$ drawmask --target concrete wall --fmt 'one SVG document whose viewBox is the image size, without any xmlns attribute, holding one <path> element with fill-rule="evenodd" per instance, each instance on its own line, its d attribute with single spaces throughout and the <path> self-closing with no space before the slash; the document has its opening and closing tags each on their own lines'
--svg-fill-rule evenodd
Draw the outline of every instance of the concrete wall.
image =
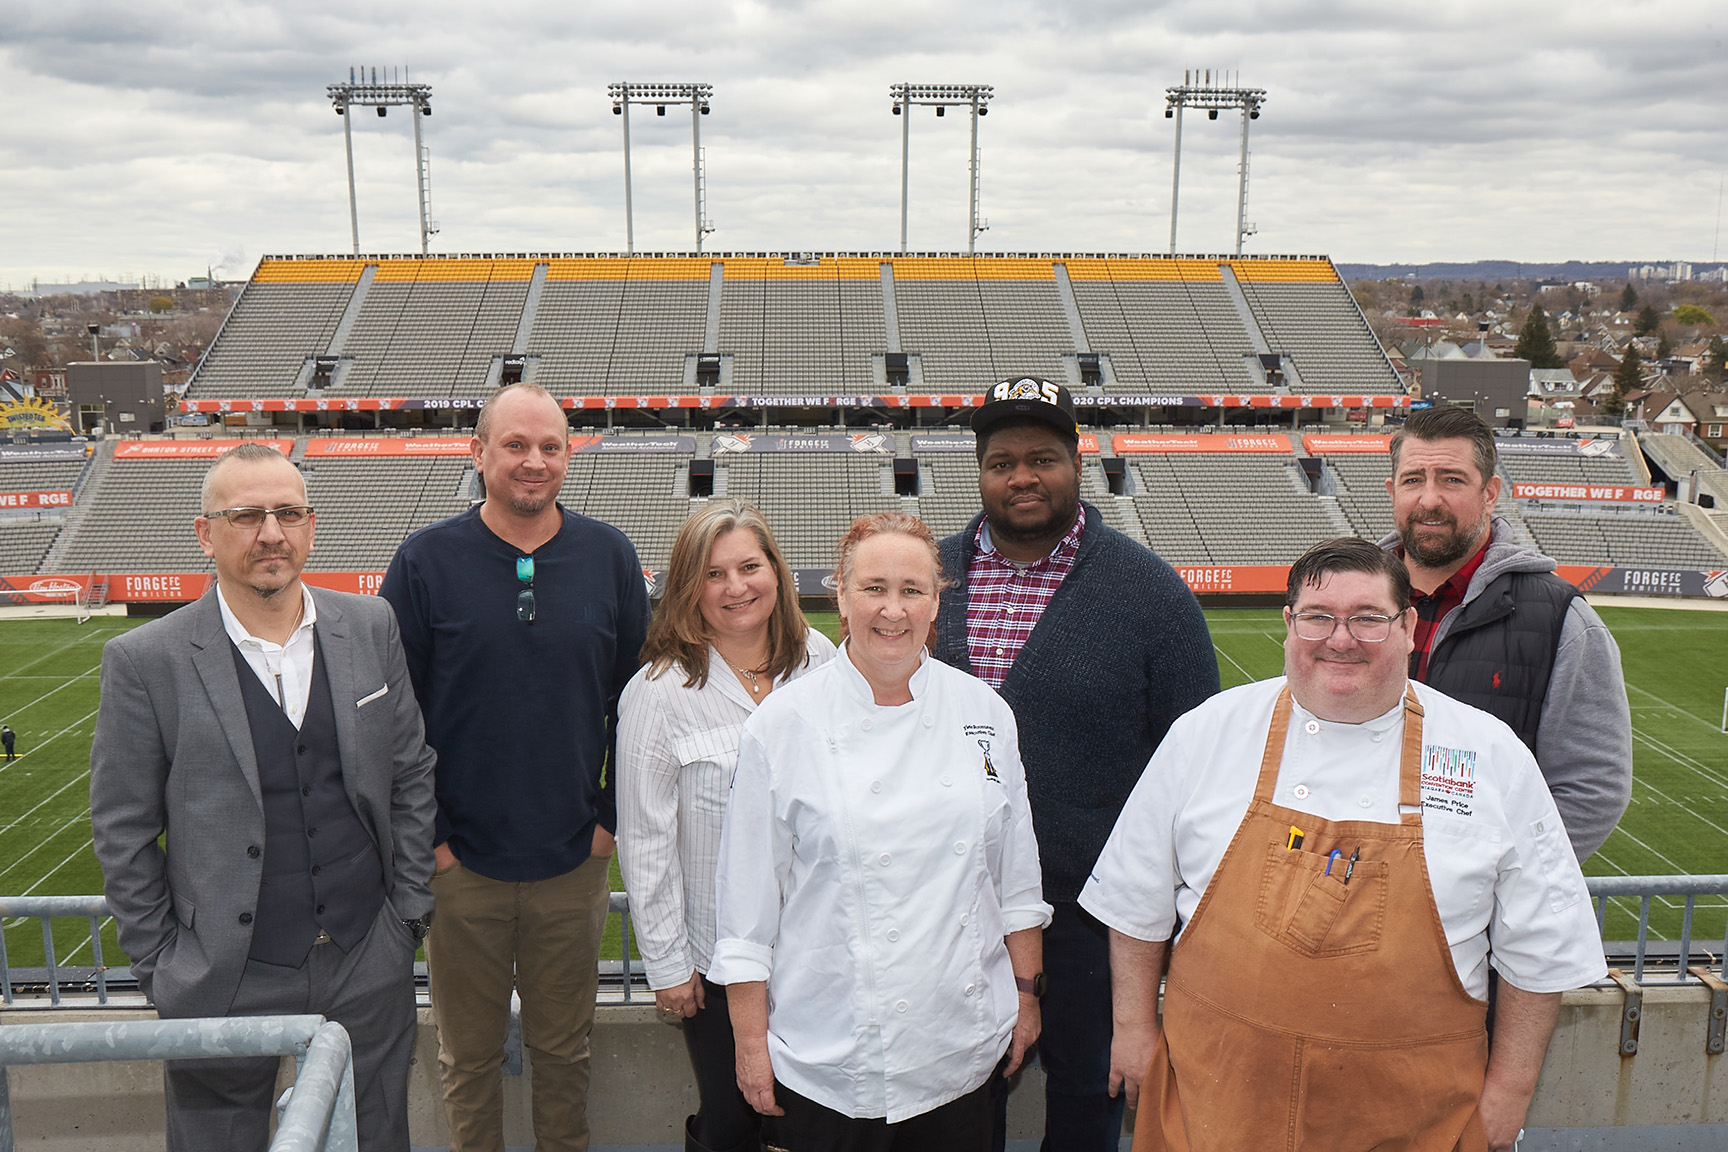
<svg viewBox="0 0 1728 1152">
<path fill-rule="evenodd" d="M 1728 1057 L 1706 1055 L 1709 993 L 1696 987 L 1645 989 L 1637 1056 L 1622 1058 L 1618 1052 L 1623 995 L 1618 988 L 1568 992 L 1526 1127 L 1544 1137 L 1535 1147 L 1652 1147 L 1647 1126 L 1708 1125 L 1708 1130 L 1670 1128 L 1675 1140 L 1660 1147 L 1728 1147 Z M 161 1074 L 153 1062 L 17 1068 L 8 1073 L 18 1146 L 55 1152 L 159 1150 L 163 1141 Z M 593 1040 L 594 1064 L 589 1110 L 595 1145 L 682 1145 L 682 1119 L 695 1109 L 695 1092 L 679 1030 L 658 1020 L 651 1006 L 602 1005 Z M 437 1091 L 436 1032 L 424 1008 L 410 1088 L 413 1142 L 417 1146 L 447 1146 L 448 1138 Z M 1010 1102 L 1010 1139 L 1029 1139 L 1042 1133 L 1041 1075 L 1035 1068 L 1023 1077 Z M 531 1146 L 530 1110 L 531 1062 L 522 1075 L 505 1077 L 506 1140 L 512 1146 Z M 124 1018 L 148 1015 L 147 1011 L 46 1011 L 11 1009 L 0 1022 Z M 1568 1142 L 1566 1129 L 1623 1129 L 1633 1143 L 1614 1142 L 1610 1132 Z M 291 1078 L 292 1061 L 284 1061 L 284 1084 Z"/>
</svg>

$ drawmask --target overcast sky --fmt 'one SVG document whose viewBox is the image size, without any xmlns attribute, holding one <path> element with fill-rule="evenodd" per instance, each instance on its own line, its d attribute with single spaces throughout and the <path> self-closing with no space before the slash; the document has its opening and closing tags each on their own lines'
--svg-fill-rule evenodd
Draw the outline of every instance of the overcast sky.
<svg viewBox="0 0 1728 1152">
<path fill-rule="evenodd" d="M 981 127 L 983 251 L 1162 251 L 1168 248 L 1172 139 L 1162 95 L 1189 68 L 1228 69 L 1269 94 L 1250 141 L 1249 253 L 1325 253 L 1342 262 L 1462 260 L 1709 260 L 1721 255 L 1719 190 L 1728 167 L 1723 65 L 1728 9 L 1718 0 L 1548 0 L 1403 4 L 1365 0 L 1024 3 L 927 0 L 663 0 L 659 3 L 283 0 L 273 3 L 0 0 L 0 286 L 97 277 L 248 275 L 261 254 L 348 252 L 350 240 L 341 125 L 323 91 L 355 65 L 402 68 L 435 90 L 428 121 L 436 252 L 623 250 L 625 234 L 621 130 L 605 92 L 608 81 L 709 81 L 715 91 L 701 140 L 708 155 L 710 250 L 890 250 L 898 243 L 900 131 L 887 91 L 892 82 L 994 84 L 996 96 Z M 400 112 L 354 117 L 361 246 L 365 252 L 418 250 L 410 119 Z M 689 249 L 693 242 L 689 114 L 632 114 L 637 250 Z M 911 123 L 911 248 L 965 249 L 968 118 L 919 108 Z M 1240 116 L 1185 117 L 1179 249 L 1195 253 L 1231 250 Z"/>
</svg>

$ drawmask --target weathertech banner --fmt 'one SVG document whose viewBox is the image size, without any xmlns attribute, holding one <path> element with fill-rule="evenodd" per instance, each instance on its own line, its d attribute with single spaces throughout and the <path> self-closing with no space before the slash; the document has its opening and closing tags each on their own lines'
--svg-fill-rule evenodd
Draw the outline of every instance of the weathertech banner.
<svg viewBox="0 0 1728 1152">
<path fill-rule="evenodd" d="M 73 504 L 73 493 L 67 489 L 53 491 L 35 491 L 0 493 L 0 509 L 47 508 L 67 508 Z"/>
<path fill-rule="evenodd" d="M 314 439 L 309 442 L 305 454 L 305 458 L 353 458 L 466 456 L 471 454 L 472 436 L 447 436 L 443 437 L 424 437 L 370 438 L 354 437 Z"/>
<path fill-rule="evenodd" d="M 85 459 L 89 454 L 91 445 L 67 442 L 61 443 L 26 444 L 0 444 L 0 463 L 48 462 L 53 461 L 77 461 Z"/>
<path fill-rule="evenodd" d="M 1620 440 L 1603 438 L 1527 438 L 1521 437 L 1496 438 L 1496 449 L 1500 455 L 1525 455 L 1606 458 L 1619 458 L 1623 455 Z"/>
<path fill-rule="evenodd" d="M 292 439 L 196 439 L 192 440 L 153 440 L 125 441 L 116 445 L 113 459 L 120 460 L 215 458 L 245 443 L 259 444 L 277 449 L 286 457 L 293 451 L 294 443 Z"/>
<path fill-rule="evenodd" d="M 1515 482 L 1512 495 L 1517 499 L 1661 504 L 1665 497 L 1665 490 L 1660 487 L 1624 486 L 1587 484 Z"/>
<path fill-rule="evenodd" d="M 1248 436 L 1211 434 L 1190 436 L 1168 435 L 1118 434 L 1113 439 L 1114 449 L 1117 455 L 1139 454 L 1214 453 L 1291 454 L 1292 449 L 1286 436 Z"/>
<path fill-rule="evenodd" d="M 1353 435 L 1309 434 L 1302 437 L 1303 448 L 1309 455 L 1348 454 L 1387 454 L 1390 450 L 1391 436 L 1374 434 Z"/>
</svg>

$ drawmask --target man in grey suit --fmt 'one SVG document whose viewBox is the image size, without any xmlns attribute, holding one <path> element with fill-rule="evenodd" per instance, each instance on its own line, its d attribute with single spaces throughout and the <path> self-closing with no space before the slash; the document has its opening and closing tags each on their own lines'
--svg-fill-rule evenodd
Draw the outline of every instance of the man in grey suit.
<svg viewBox="0 0 1728 1152">
<path fill-rule="evenodd" d="M 306 588 L 299 575 L 312 546 L 314 519 L 298 469 L 273 448 L 245 444 L 217 460 L 205 478 L 195 533 L 216 568 L 216 585 L 195 603 L 107 642 L 91 771 L 92 824 L 111 912 L 141 985 L 163 1018 L 316 1012 L 343 1024 L 352 1039 L 361 1148 L 408 1152 L 407 1077 L 415 1030 L 412 960 L 432 914 L 433 752 L 427 747 L 393 612 L 383 599 Z M 175 1150 L 264 1149 L 278 1060 L 169 1061 L 166 1071 L 168 1147 Z"/>
</svg>

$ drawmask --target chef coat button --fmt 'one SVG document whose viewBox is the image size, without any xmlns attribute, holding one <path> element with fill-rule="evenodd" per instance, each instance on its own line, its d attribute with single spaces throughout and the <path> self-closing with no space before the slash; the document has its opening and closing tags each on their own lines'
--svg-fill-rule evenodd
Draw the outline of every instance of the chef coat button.
<svg viewBox="0 0 1728 1152">
<path fill-rule="evenodd" d="M 870 731 L 873 727 L 873 722 L 869 719 L 864 719 L 859 726 L 866 731 Z"/>
<path fill-rule="evenodd" d="M 969 983 L 964 990 L 964 995 L 968 997 L 972 996 L 975 991 L 975 985 Z"/>
<path fill-rule="evenodd" d="M 966 846 L 964 842 L 956 842 L 954 846 L 956 854 L 964 854 L 966 851 Z"/>
<path fill-rule="evenodd" d="M 895 1008 L 898 1013 L 906 1013 L 909 1009 L 909 1002 L 902 1000 L 896 1003 Z"/>
<path fill-rule="evenodd" d="M 891 856 L 887 853 L 882 853 L 879 859 L 880 866 L 888 867 L 891 861 Z"/>
<path fill-rule="evenodd" d="M 1370 797 L 1366 796 L 1359 797 L 1358 803 L 1361 808 L 1366 809 L 1372 807 L 1372 801 Z"/>
<path fill-rule="evenodd" d="M 929 728 L 933 726 L 934 722 L 934 718 L 928 715 L 924 717 L 922 722 L 924 727 Z"/>
<path fill-rule="evenodd" d="M 1310 719 L 1304 725 L 1304 729 L 1308 734 L 1313 735 L 1318 733 L 1320 729 L 1320 725 L 1316 720 Z"/>
<path fill-rule="evenodd" d="M 1544 832 L 1545 824 L 1543 821 L 1536 821 L 1533 826 L 1533 831 L 1538 835 Z"/>
<path fill-rule="evenodd" d="M 891 929 L 886 933 L 886 937 L 889 942 L 897 942 L 901 936 L 897 929 Z"/>
<path fill-rule="evenodd" d="M 963 927 L 969 924 L 969 914 L 963 913 L 960 918 L 960 922 Z"/>
<path fill-rule="evenodd" d="M 880 781 L 873 781 L 870 786 L 871 793 L 881 793 L 882 785 Z"/>
<path fill-rule="evenodd" d="M 945 775 L 940 778 L 940 784 L 945 787 L 950 787 L 952 783 L 951 778 Z"/>
<path fill-rule="evenodd" d="M 1383 741 L 1385 734 L 1384 732 L 1375 732 L 1371 734 L 1371 740 L 1374 742 L 1379 742 Z"/>
<path fill-rule="evenodd" d="M 1305 784 L 1296 784 L 1292 790 L 1295 798 L 1299 800 L 1304 800 L 1308 798 L 1310 794 L 1310 788 Z"/>
</svg>

